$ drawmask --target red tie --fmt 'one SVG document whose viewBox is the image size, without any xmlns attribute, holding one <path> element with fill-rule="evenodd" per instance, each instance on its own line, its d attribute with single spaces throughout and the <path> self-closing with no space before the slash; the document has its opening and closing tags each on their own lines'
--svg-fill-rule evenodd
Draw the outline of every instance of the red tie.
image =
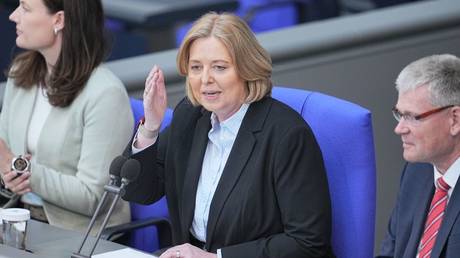
<svg viewBox="0 0 460 258">
<path fill-rule="evenodd" d="M 441 176 L 436 182 L 436 190 L 431 203 L 429 212 L 426 219 L 425 228 L 420 243 L 418 257 L 421 258 L 430 258 L 431 252 L 434 246 L 437 235 L 442 223 L 443 218 L 445 209 L 447 205 L 448 196 L 447 194 L 450 187 L 443 179 Z"/>
</svg>

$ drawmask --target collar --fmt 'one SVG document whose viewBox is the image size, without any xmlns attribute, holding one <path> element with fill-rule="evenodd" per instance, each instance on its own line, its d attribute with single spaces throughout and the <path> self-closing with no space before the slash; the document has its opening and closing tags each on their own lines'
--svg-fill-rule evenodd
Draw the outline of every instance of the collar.
<svg viewBox="0 0 460 258">
<path fill-rule="evenodd" d="M 449 167 L 444 175 L 439 172 L 435 166 L 433 166 L 434 168 L 434 180 L 436 181 L 438 178 L 443 177 L 444 181 L 452 188 L 450 189 L 454 188 L 460 175 L 460 158 L 456 158 L 458 159 Z"/>
<path fill-rule="evenodd" d="M 215 131 L 218 127 L 224 128 L 230 131 L 232 134 L 237 135 L 238 131 L 240 127 L 244 117 L 249 107 L 249 104 L 245 103 L 243 104 L 242 104 L 238 111 L 231 116 L 227 119 L 226 120 L 219 123 L 219 122 L 215 113 L 212 113 L 210 118 L 212 127 Z"/>
</svg>

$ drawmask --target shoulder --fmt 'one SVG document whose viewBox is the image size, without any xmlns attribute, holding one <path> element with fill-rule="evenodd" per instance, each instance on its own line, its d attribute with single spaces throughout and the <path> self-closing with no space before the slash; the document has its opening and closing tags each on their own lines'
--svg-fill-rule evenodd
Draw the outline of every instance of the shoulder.
<svg viewBox="0 0 460 258">
<path fill-rule="evenodd" d="M 120 79 L 112 72 L 108 69 L 103 66 L 99 66 L 93 71 L 91 75 L 81 94 L 85 98 L 93 99 L 97 99 L 102 97 L 107 98 L 117 97 L 117 98 L 121 97 L 125 98 L 127 95 L 126 89 Z"/>
<path fill-rule="evenodd" d="M 98 66 L 100 67 L 95 68 L 88 80 L 87 84 L 84 89 L 94 92 L 99 92 L 108 90 L 113 89 L 119 89 L 126 90 L 123 84 L 119 78 L 111 71 L 107 68 L 103 66 Z"/>
<path fill-rule="evenodd" d="M 403 169 L 401 177 L 401 183 L 400 188 L 404 189 L 407 188 L 417 187 L 421 186 L 424 182 L 429 181 L 434 181 L 433 175 L 434 171 L 433 165 L 426 163 L 406 163 Z"/>
<path fill-rule="evenodd" d="M 187 97 L 184 97 L 176 106 L 174 109 L 174 114 L 173 118 L 177 116 L 181 119 L 184 119 L 185 117 L 190 118 L 200 116 L 205 112 L 207 112 L 200 106 L 194 106 Z"/>
<path fill-rule="evenodd" d="M 248 120 L 258 123 L 265 128 L 268 127 L 274 127 L 282 129 L 297 128 L 307 128 L 309 131 L 309 126 L 299 113 L 287 105 L 277 100 L 270 97 L 266 97 L 259 101 L 252 103 L 248 112 Z"/>
</svg>

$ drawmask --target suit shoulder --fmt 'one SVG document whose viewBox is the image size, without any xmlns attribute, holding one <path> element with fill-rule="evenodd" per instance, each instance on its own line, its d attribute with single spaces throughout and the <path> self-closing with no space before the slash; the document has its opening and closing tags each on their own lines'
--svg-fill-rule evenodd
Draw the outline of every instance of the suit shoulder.
<svg viewBox="0 0 460 258">
<path fill-rule="evenodd" d="M 286 104 L 278 100 L 271 98 L 267 98 L 271 103 L 270 111 L 268 116 L 268 120 L 288 126 L 294 126 L 296 125 L 305 126 L 305 125 L 309 127 L 308 124 L 302 116 L 295 110 Z"/>
<path fill-rule="evenodd" d="M 126 90 L 121 80 L 111 71 L 103 66 L 98 66 L 100 67 L 95 68 L 90 77 L 85 88 L 86 89 L 95 93 L 100 92 L 106 91 L 107 89 L 111 89 L 116 88 Z"/>
</svg>

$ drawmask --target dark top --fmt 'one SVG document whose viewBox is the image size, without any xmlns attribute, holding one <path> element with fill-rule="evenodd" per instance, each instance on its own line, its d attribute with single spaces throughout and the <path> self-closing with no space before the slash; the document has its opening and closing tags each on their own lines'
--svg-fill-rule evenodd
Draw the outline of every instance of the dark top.
<svg viewBox="0 0 460 258">
<path fill-rule="evenodd" d="M 425 163 L 408 163 L 405 167 L 402 176 L 396 205 L 391 216 L 387 232 L 380 253 L 380 258 L 388 257 L 407 258 L 412 258 L 416 257 L 420 239 L 423 233 L 424 225 L 431 201 L 435 189 L 434 182 L 433 166 Z M 446 209 L 441 227 L 438 233 L 436 241 L 430 257 L 433 258 L 456 258 L 460 257 L 460 187 L 456 186 L 450 197 L 448 205 Z"/>
</svg>

